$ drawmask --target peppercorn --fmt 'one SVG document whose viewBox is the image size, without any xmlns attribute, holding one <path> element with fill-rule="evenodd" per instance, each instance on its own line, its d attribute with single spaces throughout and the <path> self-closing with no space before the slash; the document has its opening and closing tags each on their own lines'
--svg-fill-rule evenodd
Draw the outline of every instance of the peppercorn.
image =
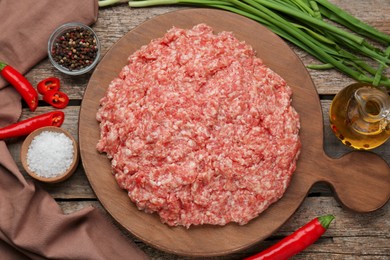
<svg viewBox="0 0 390 260">
<path fill-rule="evenodd" d="M 53 45 L 52 50 L 52 56 L 55 62 L 59 63 L 63 67 L 71 71 L 78 70 L 82 69 L 88 66 L 94 61 L 97 56 L 98 49 L 97 45 L 97 41 L 93 33 L 85 28 L 80 27 L 76 27 L 66 31 L 56 39 Z"/>
</svg>

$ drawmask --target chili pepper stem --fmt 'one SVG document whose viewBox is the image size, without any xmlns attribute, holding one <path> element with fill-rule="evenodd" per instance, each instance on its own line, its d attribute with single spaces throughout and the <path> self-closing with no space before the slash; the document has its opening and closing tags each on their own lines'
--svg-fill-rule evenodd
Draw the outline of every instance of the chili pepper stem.
<svg viewBox="0 0 390 260">
<path fill-rule="evenodd" d="M 4 69 L 4 68 L 8 65 L 0 61 L 0 71 Z"/>
<path fill-rule="evenodd" d="M 318 217 L 318 220 L 322 226 L 326 229 L 330 228 L 329 227 L 329 226 L 334 219 L 335 218 L 334 216 L 329 214 L 329 215 L 322 216 Z"/>
</svg>

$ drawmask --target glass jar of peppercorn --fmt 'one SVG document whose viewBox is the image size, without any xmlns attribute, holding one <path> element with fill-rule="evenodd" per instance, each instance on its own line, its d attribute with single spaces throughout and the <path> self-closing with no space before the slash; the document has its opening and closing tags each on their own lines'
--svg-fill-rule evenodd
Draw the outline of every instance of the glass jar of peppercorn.
<svg viewBox="0 0 390 260">
<path fill-rule="evenodd" d="M 94 68 L 98 62 L 100 57 L 100 42 L 95 32 L 89 27 L 81 23 L 66 23 L 55 30 L 50 36 L 48 44 L 48 55 L 51 62 L 59 71 L 69 75 L 80 75 L 88 72 Z"/>
</svg>

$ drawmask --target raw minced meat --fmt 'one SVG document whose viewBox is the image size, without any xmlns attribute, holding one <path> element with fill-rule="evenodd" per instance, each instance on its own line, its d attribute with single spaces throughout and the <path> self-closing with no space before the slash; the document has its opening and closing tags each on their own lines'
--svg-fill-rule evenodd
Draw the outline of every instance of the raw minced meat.
<svg viewBox="0 0 390 260">
<path fill-rule="evenodd" d="M 213 33 L 212 28 L 204 24 L 200 24 L 190 29 L 171 28 L 162 38 L 153 40 L 131 55 L 118 77 L 111 82 L 98 110 L 97 119 L 100 123 L 100 139 L 97 145 L 98 151 L 105 152 L 111 161 L 113 173 L 120 187 L 128 191 L 129 196 L 139 209 L 149 213 L 157 212 L 164 223 L 173 226 L 182 225 L 186 227 L 203 224 L 224 225 L 230 222 L 245 224 L 257 216 L 270 205 L 282 197 L 294 172 L 300 148 L 299 131 L 299 116 L 291 105 L 291 89 L 282 78 L 270 69 L 256 56 L 252 47 L 234 37 L 230 32 Z"/>
</svg>

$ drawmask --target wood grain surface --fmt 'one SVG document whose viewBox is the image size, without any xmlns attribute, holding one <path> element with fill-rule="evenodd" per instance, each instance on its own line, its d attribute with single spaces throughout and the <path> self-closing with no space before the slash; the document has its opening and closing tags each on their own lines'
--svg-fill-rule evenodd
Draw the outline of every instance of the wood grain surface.
<svg viewBox="0 0 390 260">
<path fill-rule="evenodd" d="M 235 252 L 226 256 L 202 258 L 215 260 L 228 259 L 241 259 L 257 252 L 269 246 L 295 230 L 314 217 L 324 214 L 334 214 L 336 219 L 322 238 L 303 252 L 297 255 L 292 259 L 390 259 L 390 203 L 386 203 L 383 207 L 373 212 L 362 214 L 351 211 L 341 206 L 340 202 L 335 198 L 333 189 L 329 185 L 322 183 L 317 183 L 309 191 L 308 195 L 298 209 L 289 220 L 264 241 L 258 243 L 247 249 Z M 151 259 L 194 259 L 192 258 L 168 253 L 146 244 L 124 229 L 108 214 L 97 199 L 91 187 L 81 164 L 72 177 L 62 183 L 52 184 L 37 183 L 50 193 L 58 202 L 65 213 L 71 213 L 90 205 L 100 208 L 107 216 L 130 241 L 134 241 Z M 144 22 L 161 14 L 177 10 L 189 9 L 191 7 L 171 6 L 135 9 L 124 4 L 100 9 L 98 20 L 92 27 L 97 33 L 101 41 L 103 55 L 130 30 Z M 331 158 L 338 158 L 353 151 L 340 143 L 330 129 L 327 115 L 330 103 L 334 95 L 343 87 L 355 81 L 334 70 L 326 70 L 322 71 L 308 70 L 317 90 L 322 110 L 323 130 L 323 143 L 325 154 Z M 91 74 L 75 77 L 63 75 L 53 68 L 48 59 L 44 59 L 25 75 L 34 85 L 45 77 L 55 76 L 60 78 L 63 91 L 71 97 L 71 104 L 64 110 L 66 117 L 63 128 L 67 130 L 77 139 L 78 135 L 78 120 L 80 108 L 80 104 L 89 81 Z M 385 32 L 390 35 L 390 0 L 329 0 L 353 15 Z M 18 166 L 22 170 L 19 154 L 23 139 L 7 141 L 9 148 Z M 390 165 L 390 142 L 385 143 L 371 152 L 378 155 Z M 318 63 L 315 59 L 301 50 L 289 44 L 304 65 Z M 26 107 L 23 111 L 21 120 L 53 109 L 42 102 L 36 112 L 32 113 Z M 24 171 L 25 178 L 31 180 L 29 176 Z M 386 74 L 390 76 L 389 69 Z"/>
<path fill-rule="evenodd" d="M 161 37 L 173 26 L 190 29 L 195 25 L 202 22 L 212 26 L 216 33 L 222 31 L 232 31 L 238 39 L 245 41 L 252 46 L 267 65 L 284 77 L 287 82 L 294 88 L 295 103 L 299 113 L 312 115 L 312 118 L 304 117 L 302 124 L 322 130 L 321 124 L 310 124 L 314 117 L 321 123 L 321 116 L 318 96 L 309 75 L 301 62 L 291 49 L 279 38 L 264 27 L 244 17 L 223 11 L 208 9 L 193 9 L 178 11 L 159 16 L 144 23 L 127 34 L 111 48 L 97 67 L 90 80 L 84 95 L 80 113 L 79 126 L 79 140 L 81 154 L 85 171 L 97 196 L 109 213 L 126 229 L 144 241 L 158 248 L 175 254 L 195 256 L 204 256 L 225 255 L 248 247 L 269 236 L 291 216 L 306 195 L 310 187 L 303 182 L 295 182 L 288 193 L 291 198 L 282 200 L 260 217 L 244 226 L 233 224 L 221 227 L 207 225 L 186 229 L 182 227 L 172 228 L 162 224 L 157 215 L 149 215 L 139 211 L 134 205 L 130 203 L 126 192 L 120 190 L 111 174 L 110 162 L 102 155 L 97 153 L 95 148 L 99 137 L 96 115 L 99 103 L 112 79 L 117 77 L 122 67 L 127 64 L 127 57 L 132 53 L 155 38 Z M 314 113 L 307 113 L 307 105 Z M 302 100 L 313 100 L 309 104 Z M 301 137 L 305 140 L 309 141 L 308 137 Z"/>
<path fill-rule="evenodd" d="M 81 155 L 85 172 L 98 198 L 108 212 L 126 229 L 145 242 L 165 251 L 181 255 L 200 256 L 225 255 L 248 247 L 266 238 L 288 220 L 302 202 L 313 185 L 317 182 L 327 182 L 333 187 L 339 200 L 350 209 L 361 212 L 373 211 L 384 205 L 390 197 L 390 169 L 385 161 L 372 153 L 354 152 L 338 159 L 329 159 L 323 151 L 323 130 L 321 116 L 321 108 L 318 95 L 309 75 L 302 63 L 292 50 L 282 40 L 267 29 L 251 20 L 228 12 L 210 9 L 191 9 L 172 12 L 149 20 L 128 33 L 109 50 L 92 75 L 84 95 L 79 118 L 79 139 Z M 205 23 L 213 27 L 216 33 L 222 31 L 232 31 L 236 37 L 252 46 L 265 64 L 282 76 L 293 89 L 293 104 L 300 116 L 302 148 L 297 168 L 290 185 L 283 198 L 250 223 L 244 226 L 229 224 L 222 228 L 208 225 L 187 229 L 180 227 L 172 228 L 162 224 L 156 215 L 149 215 L 139 211 L 129 200 L 126 192 L 119 189 L 112 175 L 109 160 L 95 150 L 99 137 L 98 124 L 95 119 L 100 100 L 104 95 L 111 80 L 117 77 L 123 66 L 127 64 L 127 57 L 132 53 L 155 38 L 162 37 L 172 26 L 189 29 L 200 23 Z M 368 171 L 362 171 L 364 166 Z"/>
</svg>

